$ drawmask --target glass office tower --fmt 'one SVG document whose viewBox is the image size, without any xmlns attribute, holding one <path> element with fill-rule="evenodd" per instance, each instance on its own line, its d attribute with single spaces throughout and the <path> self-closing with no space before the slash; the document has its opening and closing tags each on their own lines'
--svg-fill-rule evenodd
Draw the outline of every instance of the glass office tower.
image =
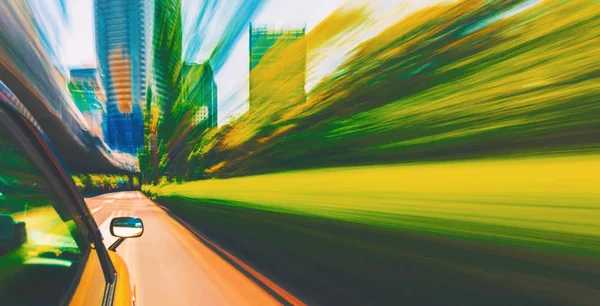
<svg viewBox="0 0 600 306">
<path fill-rule="evenodd" d="M 153 12 L 153 0 L 94 0 L 94 7 L 95 24 L 96 32 L 96 45 L 100 75 L 106 91 L 105 141 L 113 149 L 123 152 L 136 154 L 143 144 L 143 114 L 142 109 L 145 100 L 149 54 L 151 43 L 151 31 Z"/>
</svg>

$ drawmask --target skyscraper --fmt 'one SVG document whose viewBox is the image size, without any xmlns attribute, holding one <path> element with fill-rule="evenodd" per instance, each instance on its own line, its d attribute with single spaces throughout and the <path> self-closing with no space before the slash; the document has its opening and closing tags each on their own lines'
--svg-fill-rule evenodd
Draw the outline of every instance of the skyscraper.
<svg viewBox="0 0 600 306">
<path fill-rule="evenodd" d="M 170 110 L 176 100 L 180 90 L 182 59 L 182 23 L 181 0 L 155 0 L 155 9 L 153 13 L 153 47 L 152 70 L 151 68 L 153 92 L 155 92 L 155 99 L 165 114 L 160 114 L 169 116 Z"/>
<path fill-rule="evenodd" d="M 90 127 L 92 135 L 103 138 L 103 122 L 105 111 L 105 105 L 106 99 L 99 75 L 96 68 L 81 68 L 79 69 L 70 69 L 70 75 L 69 90 L 77 108 L 80 110 Z"/>
<path fill-rule="evenodd" d="M 105 126 L 105 141 L 112 148 L 119 151 L 136 154 L 143 143 L 143 119 L 142 106 L 145 102 L 148 62 L 150 30 L 153 4 L 151 0 L 132 1 L 128 0 L 94 0 L 95 13 L 96 43 L 100 74 L 107 96 Z"/>
<path fill-rule="evenodd" d="M 212 69 L 209 62 L 202 63 L 204 64 L 190 63 L 183 64 L 183 92 L 195 113 L 194 118 L 194 124 L 198 124 L 205 122 L 207 127 L 214 127 L 218 125 L 218 111 L 217 88 Z"/>
<path fill-rule="evenodd" d="M 177 120 L 171 116 L 172 110 L 176 103 L 180 93 L 180 88 L 182 57 L 182 25 L 181 0 L 148 0 L 152 3 L 148 5 L 150 14 L 146 18 L 151 35 L 145 35 L 152 40 L 147 56 L 149 60 L 147 64 L 149 77 L 145 109 L 145 114 L 147 119 L 145 132 L 147 141 L 144 146 L 144 151 L 140 156 L 140 163 L 145 163 L 144 178 L 148 181 L 158 182 L 160 174 L 159 163 L 165 157 L 170 160 L 174 144 L 168 141 L 173 135 L 177 126 Z"/>
<path fill-rule="evenodd" d="M 250 71 L 250 112 L 257 106 L 264 103 L 283 103 L 292 105 L 305 101 L 305 88 L 306 52 L 305 27 L 291 27 L 280 29 L 276 29 L 267 25 L 258 25 L 250 23 L 250 61 L 249 65 Z"/>
</svg>

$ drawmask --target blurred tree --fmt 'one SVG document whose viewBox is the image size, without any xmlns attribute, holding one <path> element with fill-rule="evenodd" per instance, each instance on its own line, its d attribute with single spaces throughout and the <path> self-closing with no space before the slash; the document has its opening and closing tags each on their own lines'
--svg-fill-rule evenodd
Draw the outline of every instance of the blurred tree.
<svg viewBox="0 0 600 306">
<path fill-rule="evenodd" d="M 600 129 L 599 112 L 595 104 L 600 93 L 597 82 L 599 67 L 592 59 L 597 57 L 593 33 L 599 31 L 592 0 L 533 2 L 529 1 L 505 0 L 501 1 L 462 1 L 425 8 L 407 17 L 356 48 L 350 58 L 312 90 L 306 103 L 294 104 L 284 78 L 275 80 L 277 97 L 269 97 L 270 92 L 258 97 L 248 113 L 217 133 L 205 133 L 190 151 L 190 164 L 202 168 L 195 170 L 196 178 L 211 176 L 227 177 L 301 168 L 456 158 L 467 158 L 526 151 L 568 150 L 597 148 L 596 130 Z M 295 47 L 290 46 L 284 50 L 278 50 L 273 69 L 294 58 Z M 255 68 L 267 80 L 278 72 L 259 65 Z M 307 36 L 307 46 L 323 46 L 323 32 L 314 43 L 311 31 Z"/>
</svg>

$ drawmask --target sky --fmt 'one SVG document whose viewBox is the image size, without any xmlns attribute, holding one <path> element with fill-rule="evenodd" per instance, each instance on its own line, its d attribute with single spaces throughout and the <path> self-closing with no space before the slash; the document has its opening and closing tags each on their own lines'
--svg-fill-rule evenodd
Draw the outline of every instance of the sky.
<svg viewBox="0 0 600 306">
<path fill-rule="evenodd" d="M 367 4 L 373 20 L 347 39 L 325 50 L 322 56 L 317 56 L 317 62 L 308 64 L 310 70 L 306 88 L 307 92 L 325 76 L 332 72 L 351 55 L 357 44 L 372 37 L 398 20 L 402 16 L 426 6 L 441 2 L 440 0 L 421 0 L 405 1 L 383 0 L 182 0 L 184 50 L 193 43 L 198 47 L 183 53 L 186 61 L 202 62 L 210 58 L 216 73 L 215 80 L 218 88 L 219 126 L 245 112 L 248 107 L 249 44 L 248 21 L 278 26 L 306 26 L 307 34 L 324 19 L 341 6 L 363 5 Z M 68 23 L 61 38 L 63 42 L 60 47 L 62 62 L 69 67 L 96 67 L 96 58 L 94 32 L 93 0 L 62 0 L 67 8 Z M 214 50 L 221 40 L 227 27 L 236 29 L 235 39 L 228 41 L 218 61 L 215 62 Z M 207 14 L 200 24 L 196 21 L 201 8 L 205 3 L 208 7 Z M 239 18 L 239 22 L 232 24 L 233 18 Z M 48 0 L 28 0 L 40 2 Z"/>
<path fill-rule="evenodd" d="M 96 67 L 96 58 L 93 9 L 93 0 L 66 0 L 67 11 L 69 18 L 69 26 L 66 30 L 65 41 L 63 51 L 64 62 L 70 67 L 76 67 L 89 66 Z"/>
</svg>

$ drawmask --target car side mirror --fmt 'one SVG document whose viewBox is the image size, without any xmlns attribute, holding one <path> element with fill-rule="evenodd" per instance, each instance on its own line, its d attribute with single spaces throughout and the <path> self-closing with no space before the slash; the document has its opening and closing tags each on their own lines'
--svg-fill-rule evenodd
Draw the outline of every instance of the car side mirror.
<svg viewBox="0 0 600 306">
<path fill-rule="evenodd" d="M 119 238 L 114 244 L 109 247 L 109 249 L 114 251 L 126 238 L 133 238 L 140 237 L 143 233 L 144 229 L 142 219 L 135 217 L 118 217 L 112 219 L 110 225 L 110 231 L 111 235 Z"/>
<path fill-rule="evenodd" d="M 112 219 L 110 225 L 110 231 L 111 235 L 121 238 L 131 238 L 140 237 L 143 233 L 143 224 L 141 219 L 136 217 L 118 217 Z"/>
</svg>

